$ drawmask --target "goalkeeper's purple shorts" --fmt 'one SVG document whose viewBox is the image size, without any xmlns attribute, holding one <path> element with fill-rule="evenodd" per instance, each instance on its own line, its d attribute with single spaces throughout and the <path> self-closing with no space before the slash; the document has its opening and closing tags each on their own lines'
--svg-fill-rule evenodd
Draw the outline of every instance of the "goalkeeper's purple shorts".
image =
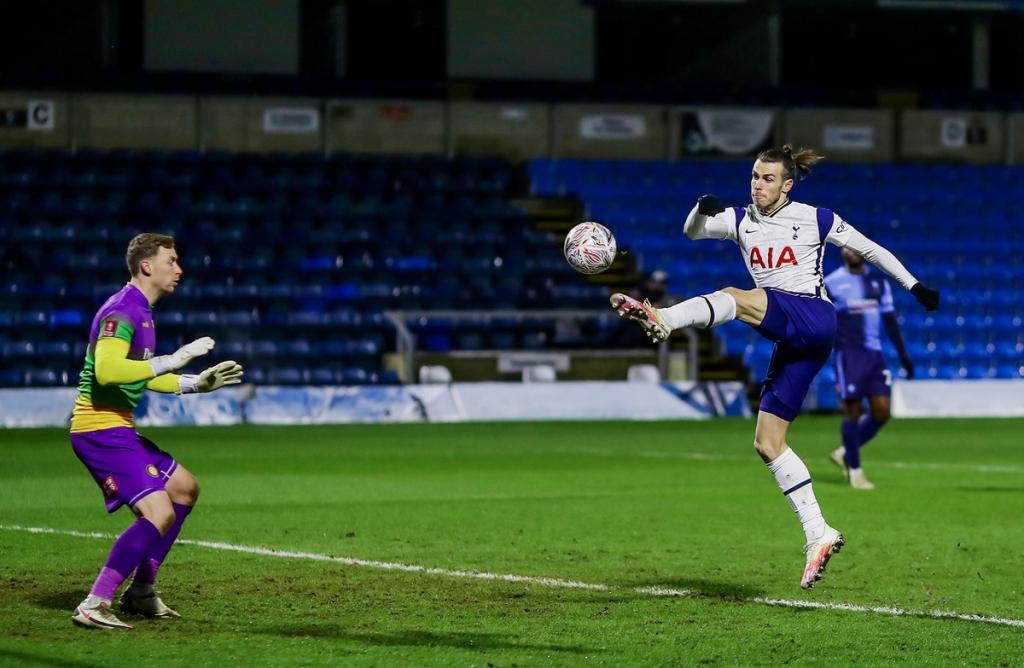
<svg viewBox="0 0 1024 668">
<path fill-rule="evenodd" d="M 836 330 L 836 314 L 834 306 L 828 301 L 817 296 L 792 293 L 766 287 L 767 301 L 766 315 L 757 330 L 775 345 L 762 389 L 759 409 L 791 422 L 797 417 L 812 381 L 830 357 Z"/>
<path fill-rule="evenodd" d="M 156 491 L 162 491 L 178 465 L 174 458 L 130 427 L 116 427 L 96 431 L 71 433 L 71 442 L 73 450 L 89 471 L 104 495 L 107 512 L 113 512 L 123 505 L 133 507 L 139 500 Z"/>
</svg>

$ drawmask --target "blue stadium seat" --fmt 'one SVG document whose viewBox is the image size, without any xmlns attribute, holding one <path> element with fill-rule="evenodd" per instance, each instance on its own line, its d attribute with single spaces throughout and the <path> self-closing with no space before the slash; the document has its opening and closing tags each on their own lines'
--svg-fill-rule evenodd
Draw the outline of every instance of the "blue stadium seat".
<svg viewBox="0 0 1024 668">
<path fill-rule="evenodd" d="M 38 345 L 37 350 L 40 357 L 48 360 L 59 361 L 63 359 L 73 357 L 73 347 L 71 343 L 60 341 L 54 342 L 42 342 Z"/>
<path fill-rule="evenodd" d="M 37 355 L 36 344 L 28 341 L 15 341 L 4 345 L 4 356 L 8 358 L 17 359 L 28 359 Z"/>
<path fill-rule="evenodd" d="M 358 385 L 367 384 L 370 379 L 366 370 L 361 368 L 347 368 L 342 370 L 338 379 L 339 384 L 348 385 Z"/>
<path fill-rule="evenodd" d="M 308 381 L 309 383 L 317 385 L 328 385 L 333 383 L 335 379 L 335 374 L 331 369 L 322 367 L 317 367 L 309 370 Z"/>
<path fill-rule="evenodd" d="M 267 375 L 267 382 L 272 385 L 298 385 L 305 382 L 305 377 L 301 369 L 293 367 L 281 367 L 272 369 Z"/>
<path fill-rule="evenodd" d="M 54 369 L 30 369 L 25 376 L 25 386 L 55 386 L 66 385 L 68 382 L 68 374 Z"/>
<path fill-rule="evenodd" d="M 233 359 L 238 361 L 247 357 L 248 347 L 245 341 L 233 340 L 227 340 L 225 341 L 217 341 L 216 348 L 217 353 L 229 359 Z"/>
<path fill-rule="evenodd" d="M 278 356 L 279 352 L 279 346 L 276 341 L 268 340 L 260 340 L 252 343 L 250 353 L 253 357 L 269 358 Z"/>
</svg>

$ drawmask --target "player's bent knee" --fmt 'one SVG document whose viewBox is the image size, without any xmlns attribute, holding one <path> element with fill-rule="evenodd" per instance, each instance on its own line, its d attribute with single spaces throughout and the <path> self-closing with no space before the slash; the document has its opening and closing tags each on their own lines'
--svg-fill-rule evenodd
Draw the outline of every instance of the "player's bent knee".
<svg viewBox="0 0 1024 668">
<path fill-rule="evenodd" d="M 171 495 L 172 500 L 174 503 L 192 506 L 196 505 L 200 494 L 200 488 L 198 482 L 193 478 L 188 482 L 183 484 L 179 487 L 175 489 Z"/>
<path fill-rule="evenodd" d="M 166 489 L 173 503 L 194 506 L 200 494 L 200 487 L 196 478 L 189 472 L 182 468 L 179 468 L 169 482 Z"/>
<path fill-rule="evenodd" d="M 780 455 L 784 449 L 784 444 L 778 443 L 774 443 L 769 440 L 763 439 L 755 439 L 754 444 L 754 448 L 757 453 L 765 462 L 769 462 L 775 459 Z"/>
</svg>

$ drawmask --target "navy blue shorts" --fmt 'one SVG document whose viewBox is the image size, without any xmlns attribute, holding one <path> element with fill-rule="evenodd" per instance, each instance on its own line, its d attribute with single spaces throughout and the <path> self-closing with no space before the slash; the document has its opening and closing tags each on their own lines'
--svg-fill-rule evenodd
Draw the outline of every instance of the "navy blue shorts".
<svg viewBox="0 0 1024 668">
<path fill-rule="evenodd" d="M 765 317 L 756 330 L 775 344 L 762 390 L 759 409 L 791 422 L 799 413 L 812 381 L 830 357 L 836 330 L 836 314 L 834 306 L 826 300 L 811 295 L 807 296 L 766 288 L 767 308 Z"/>
<path fill-rule="evenodd" d="M 850 348 L 836 351 L 835 362 L 837 377 L 837 392 L 843 400 L 861 400 L 865 397 L 878 396 L 891 396 L 891 377 L 881 352 L 862 348 Z"/>
</svg>

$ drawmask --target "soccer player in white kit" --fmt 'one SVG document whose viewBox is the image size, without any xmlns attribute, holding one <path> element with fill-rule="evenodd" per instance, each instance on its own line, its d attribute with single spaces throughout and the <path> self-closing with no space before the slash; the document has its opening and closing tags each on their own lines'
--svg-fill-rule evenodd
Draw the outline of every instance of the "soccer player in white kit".
<svg viewBox="0 0 1024 668">
<path fill-rule="evenodd" d="M 864 236 L 832 211 L 793 201 L 788 197 L 797 180 L 803 178 L 822 157 L 807 148 L 794 151 L 788 144 L 781 149 L 770 149 L 759 153 L 751 173 L 751 205 L 727 208 L 713 195 L 702 196 L 685 221 L 684 232 L 689 239 L 729 239 L 738 245 L 757 288 L 748 291 L 730 287 L 659 310 L 619 292 L 611 295 L 611 304 L 621 315 L 636 320 L 654 341 L 664 341 L 673 330 L 688 327 L 712 327 L 738 318 L 775 343 L 761 396 L 753 445 L 801 522 L 806 538 L 804 567 L 800 585 L 807 590 L 820 580 L 830 557 L 844 545 L 844 536 L 826 523 L 814 494 L 808 469 L 787 443 L 788 428 L 798 414 L 810 384 L 830 356 L 836 329 L 836 314 L 824 288 L 822 266 L 825 242 L 854 250 L 906 288 L 929 311 L 939 308 L 939 293 L 918 281 L 893 254 Z"/>
</svg>

